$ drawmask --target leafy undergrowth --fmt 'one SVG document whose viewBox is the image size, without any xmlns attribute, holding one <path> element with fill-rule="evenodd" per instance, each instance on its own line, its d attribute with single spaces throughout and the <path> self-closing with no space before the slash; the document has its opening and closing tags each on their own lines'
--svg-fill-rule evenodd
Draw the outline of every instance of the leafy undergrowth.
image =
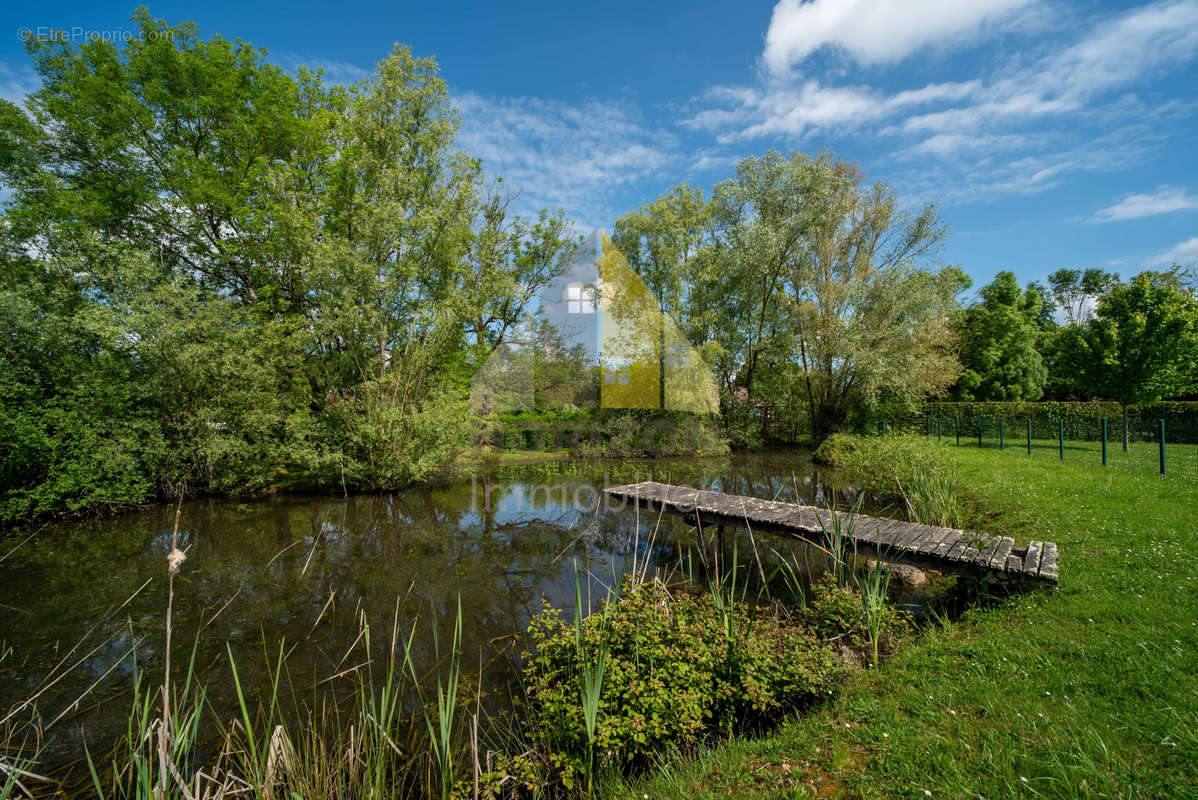
<svg viewBox="0 0 1198 800">
<path fill-rule="evenodd" d="M 975 514 L 970 525 L 987 532 L 1057 541 L 1061 548 L 1061 588 L 1018 594 L 972 608 L 961 618 L 910 643 L 880 669 L 857 672 L 836 700 L 815 713 L 795 718 L 767 737 L 725 743 L 690 761 L 669 760 L 639 779 L 607 785 L 608 796 L 634 798 L 813 797 L 1196 797 L 1198 792 L 1198 572 L 1194 527 L 1198 485 L 1185 479 L 1103 470 L 1096 466 L 1011 458 L 1011 454 L 945 447 L 944 451 L 986 513 Z"/>
</svg>

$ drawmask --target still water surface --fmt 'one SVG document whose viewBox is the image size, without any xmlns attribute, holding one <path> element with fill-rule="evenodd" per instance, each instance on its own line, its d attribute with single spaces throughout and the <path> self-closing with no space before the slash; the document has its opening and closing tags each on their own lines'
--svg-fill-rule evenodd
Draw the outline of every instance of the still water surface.
<svg viewBox="0 0 1198 800">
<path fill-rule="evenodd" d="M 184 503 L 178 536 L 187 557 L 174 584 L 174 664 L 186 663 L 192 648 L 217 713 L 234 713 L 226 647 L 230 648 L 251 694 L 269 685 L 267 666 L 284 650 L 293 688 L 311 698 L 314 685 L 369 660 L 385 665 L 391 631 L 438 627 L 446 643 L 460 597 L 465 666 L 483 670 L 485 685 L 503 685 L 522 649 L 528 620 L 547 602 L 572 612 L 577 568 L 593 597 L 634 562 L 679 579 L 697 541 L 693 525 L 601 501 L 603 486 L 650 479 L 790 502 L 847 507 L 857 492 L 842 474 L 814 465 L 806 452 L 744 454 L 714 459 L 540 463 L 507 466 L 452 483 L 381 496 L 319 497 L 280 496 L 249 502 L 214 500 Z M 160 668 L 167 597 L 166 560 L 171 544 L 175 508 L 163 506 L 112 519 L 50 524 L 0 563 L 0 714 L 41 689 L 58 664 L 75 666 L 38 700 L 46 722 L 78 703 L 51 729 L 52 761 L 71 760 L 85 738 L 92 749 L 110 744 L 125 726 L 135 663 L 152 681 Z M 766 573 L 777 552 L 802 554 L 803 546 L 774 539 L 755 542 Z M 417 662 L 432 667 L 431 635 L 417 635 Z M 360 637 L 363 619 L 371 626 L 370 657 Z M 755 544 L 742 537 L 738 548 L 743 565 Z M 0 543 L 0 556 L 20 541 L 11 537 Z"/>
</svg>

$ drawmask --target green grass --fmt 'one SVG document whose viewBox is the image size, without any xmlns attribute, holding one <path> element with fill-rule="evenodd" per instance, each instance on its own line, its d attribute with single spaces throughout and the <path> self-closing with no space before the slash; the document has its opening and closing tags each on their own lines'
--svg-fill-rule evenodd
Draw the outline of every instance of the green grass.
<svg viewBox="0 0 1198 800">
<path fill-rule="evenodd" d="M 634 798 L 801 797 L 1198 797 L 1198 485 L 1191 479 L 1025 456 L 994 450 L 949 447 L 966 487 L 980 502 L 978 530 L 1056 541 L 1061 547 L 1061 585 L 976 606 L 959 619 L 911 641 L 879 669 L 858 673 L 835 700 L 763 737 L 724 743 L 689 761 L 669 761 L 638 779 L 607 786 L 609 796 Z"/>
<path fill-rule="evenodd" d="M 1108 442 L 1108 469 L 1130 469 L 1159 474 L 1159 444 L 1154 441 L 1132 440 L 1126 452 L 1122 450 L 1122 443 L 1113 433 Z M 1166 441 L 1166 470 L 1169 475 L 1188 476 L 1191 480 L 1198 478 L 1198 445 L 1173 443 Z M 1065 440 L 1064 445 L 1064 460 L 1102 467 L 1102 446 L 1100 441 Z M 1060 447 L 1057 439 L 1032 438 L 1032 458 L 1061 462 Z M 1027 457 L 1027 438 L 1007 437 L 1002 451 L 1002 455 Z M 962 437 L 960 448 L 978 449 L 976 437 Z M 985 449 L 1000 450 L 998 438 L 988 437 L 983 440 Z M 948 434 L 942 441 L 949 446 L 954 446 L 955 438 Z"/>
</svg>

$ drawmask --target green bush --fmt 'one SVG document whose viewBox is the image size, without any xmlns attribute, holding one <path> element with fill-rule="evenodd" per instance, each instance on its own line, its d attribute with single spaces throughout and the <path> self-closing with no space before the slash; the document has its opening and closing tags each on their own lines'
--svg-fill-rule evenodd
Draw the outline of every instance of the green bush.
<svg viewBox="0 0 1198 800">
<path fill-rule="evenodd" d="M 874 493 L 887 496 L 897 496 L 898 484 L 908 485 L 914 482 L 916 473 L 921 470 L 943 472 L 950 469 L 944 452 L 927 439 L 912 435 L 865 436 L 837 433 L 825 440 L 815 452 L 814 457 L 817 462 L 840 467 L 856 475 L 865 482 L 865 488 Z"/>
<path fill-rule="evenodd" d="M 567 449 L 575 456 L 587 458 L 632 458 L 686 455 L 706 456 L 726 454 L 729 448 L 714 418 L 682 412 L 651 410 L 599 409 L 538 412 L 494 415 L 490 424 L 495 427 L 485 433 L 487 443 L 510 450 L 528 450 L 551 451 Z"/>
<path fill-rule="evenodd" d="M 418 406 L 402 407 L 391 400 L 393 393 L 388 386 L 377 382 L 362 384 L 356 396 L 331 408 L 330 445 L 339 451 L 344 480 L 350 485 L 371 490 L 387 490 L 402 487 L 427 478 L 442 468 L 469 445 L 470 425 L 464 402 L 446 393 L 429 399 Z"/>
<path fill-rule="evenodd" d="M 869 631 L 861 592 L 847 586 L 838 586 L 833 573 L 824 573 L 812 583 L 810 601 L 800 613 L 802 618 L 820 639 L 839 642 L 849 649 L 861 653 L 869 644 Z M 907 616 L 890 606 L 883 606 L 884 617 L 879 626 L 884 653 L 888 654 L 894 650 L 899 634 L 907 628 Z"/>
<path fill-rule="evenodd" d="M 845 469 L 860 479 L 865 489 L 876 497 L 901 502 L 912 522 L 960 528 L 965 525 L 968 509 L 967 498 L 954 466 L 948 461 L 942 448 L 927 438 L 909 435 L 865 436 L 841 433 L 832 435 L 815 451 L 815 460 Z"/>
<path fill-rule="evenodd" d="M 533 647 L 522 671 L 530 704 L 530 717 L 546 745 L 545 762 L 567 787 L 577 781 L 583 769 L 582 754 L 587 751 L 583 709 L 579 700 L 580 652 L 605 652 L 606 664 L 596 732 L 595 752 L 600 764 L 622 770 L 644 763 L 649 756 L 669 748 L 689 749 L 708 733 L 765 722 L 802 703 L 831 693 L 841 668 L 832 652 L 801 622 L 739 605 L 733 608 L 735 634 L 730 641 L 713 597 L 670 592 L 658 581 L 629 587 L 607 614 L 593 614 L 582 622 L 580 639 L 556 609 L 548 608 L 532 621 L 529 631 Z"/>
</svg>

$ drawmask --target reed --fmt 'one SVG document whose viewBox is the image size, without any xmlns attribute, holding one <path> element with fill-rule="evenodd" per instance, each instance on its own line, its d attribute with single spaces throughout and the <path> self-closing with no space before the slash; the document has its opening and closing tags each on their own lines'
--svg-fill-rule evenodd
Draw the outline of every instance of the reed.
<svg viewBox="0 0 1198 800">
<path fill-rule="evenodd" d="M 436 668 L 436 694 L 431 702 L 425 699 L 420 679 L 416 672 L 412 652 L 416 626 L 414 621 L 411 633 L 405 643 L 405 662 L 420 698 L 421 712 L 429 738 L 430 747 L 439 776 L 439 787 L 442 798 L 449 798 L 453 788 L 455 725 L 458 714 L 458 694 L 461 677 L 461 656 L 462 624 L 461 599 L 458 595 L 452 642 L 448 658 L 448 667 L 443 678 L 440 667 L 441 657 L 439 636 L 436 625 L 432 624 L 432 638 Z"/>
<path fill-rule="evenodd" d="M 892 573 L 883 564 L 883 554 L 879 552 L 878 557 L 868 562 L 864 570 L 855 574 L 855 581 L 861 600 L 864 625 L 869 641 L 872 657 L 871 666 L 876 668 L 880 662 L 880 642 L 891 621 L 893 612 L 886 603 L 888 589 Z"/>
<path fill-rule="evenodd" d="M 583 612 L 581 580 L 575 561 L 575 596 L 574 629 L 577 656 L 580 703 L 583 713 L 587 745 L 585 765 L 588 797 L 593 794 L 595 773 L 595 741 L 605 673 L 607 665 L 607 649 L 606 634 L 612 611 L 615 606 L 613 594 L 610 588 L 604 602 L 597 645 L 589 651 L 584 641 L 583 630 L 584 619 L 589 615 Z"/>
<path fill-rule="evenodd" d="M 854 534 L 858 513 L 865 494 L 859 494 L 847 514 L 843 514 L 834 506 L 829 506 L 827 510 L 829 522 L 825 523 L 823 517 L 819 517 L 821 532 L 828 545 L 827 549 L 821 548 L 828 558 L 828 570 L 834 574 L 837 586 L 842 588 L 847 585 L 849 572 L 849 543 L 854 542 Z"/>
<path fill-rule="evenodd" d="M 912 467 L 905 483 L 896 476 L 895 481 L 910 520 L 918 523 L 957 528 L 963 527 L 967 514 L 962 483 L 954 469 L 931 469 L 923 464 L 917 464 Z"/>
</svg>

